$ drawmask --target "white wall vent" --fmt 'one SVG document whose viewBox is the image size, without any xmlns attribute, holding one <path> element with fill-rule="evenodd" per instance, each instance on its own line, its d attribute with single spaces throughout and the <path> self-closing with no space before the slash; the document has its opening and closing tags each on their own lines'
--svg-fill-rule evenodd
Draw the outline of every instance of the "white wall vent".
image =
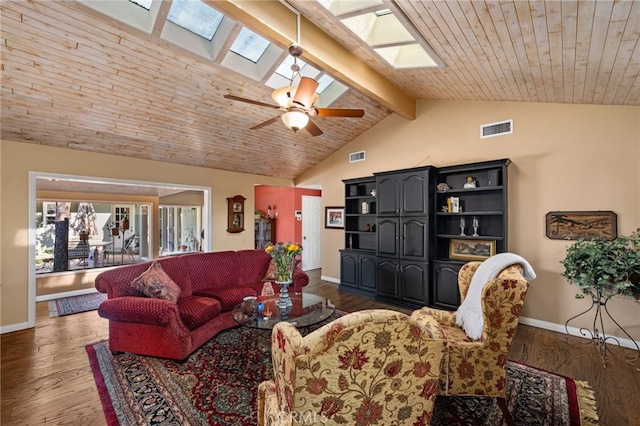
<svg viewBox="0 0 640 426">
<path fill-rule="evenodd" d="M 359 152 L 354 152 L 349 154 L 349 162 L 352 163 L 365 160 L 365 151 L 357 151 Z"/>
<path fill-rule="evenodd" d="M 513 133 L 513 119 L 500 122 L 486 124 L 481 126 L 480 131 L 480 135 L 481 139 Z"/>
</svg>

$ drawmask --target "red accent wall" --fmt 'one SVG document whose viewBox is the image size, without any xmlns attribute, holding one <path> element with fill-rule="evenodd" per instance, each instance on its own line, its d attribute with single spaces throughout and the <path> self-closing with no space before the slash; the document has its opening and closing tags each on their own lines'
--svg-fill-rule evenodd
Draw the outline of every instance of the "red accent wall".
<svg viewBox="0 0 640 426">
<path fill-rule="evenodd" d="M 271 186 L 267 185 L 259 185 L 255 187 L 255 209 L 262 211 L 266 216 L 269 205 L 274 210 L 273 214 L 275 215 L 276 241 L 302 243 L 302 232 L 301 221 L 296 220 L 295 215 L 295 210 L 301 210 L 303 195 L 316 196 L 321 196 L 321 191 L 317 190 L 300 188 Z"/>
</svg>

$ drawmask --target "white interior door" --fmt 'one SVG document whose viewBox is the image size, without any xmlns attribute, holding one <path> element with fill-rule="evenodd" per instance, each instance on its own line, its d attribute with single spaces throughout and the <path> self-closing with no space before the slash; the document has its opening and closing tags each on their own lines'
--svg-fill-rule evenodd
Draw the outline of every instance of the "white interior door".
<svg viewBox="0 0 640 426">
<path fill-rule="evenodd" d="M 322 264 L 321 253 L 321 233 L 323 222 L 322 220 L 321 197 L 315 196 L 306 196 L 302 195 L 302 231 L 303 239 L 302 244 L 303 248 L 302 255 L 302 269 L 306 271 L 320 268 Z"/>
</svg>

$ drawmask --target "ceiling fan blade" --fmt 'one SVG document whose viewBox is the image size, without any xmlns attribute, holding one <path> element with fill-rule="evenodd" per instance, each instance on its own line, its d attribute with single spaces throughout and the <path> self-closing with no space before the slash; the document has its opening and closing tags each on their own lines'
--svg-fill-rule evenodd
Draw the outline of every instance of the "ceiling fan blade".
<svg viewBox="0 0 640 426">
<path fill-rule="evenodd" d="M 318 82 L 313 79 L 306 77 L 301 77 L 301 80 L 294 97 L 293 102 L 306 108 L 311 107 L 311 101 L 314 94 L 318 86 Z"/>
<path fill-rule="evenodd" d="M 276 116 L 262 123 L 256 125 L 250 128 L 252 130 L 260 129 L 261 128 L 276 122 L 280 120 L 280 116 Z"/>
<path fill-rule="evenodd" d="M 269 104 L 249 99 L 239 97 L 229 94 L 225 94 L 223 98 L 239 101 L 256 105 L 271 108 L 278 109 L 281 108 L 277 105 Z"/>
<path fill-rule="evenodd" d="M 313 121 L 312 121 L 310 119 L 305 128 L 312 136 L 318 136 L 324 133 L 323 132 Z"/>
<path fill-rule="evenodd" d="M 364 110 L 360 109 L 348 109 L 326 108 L 315 108 L 317 111 L 317 117 L 354 117 L 359 118 L 364 116 Z"/>
</svg>

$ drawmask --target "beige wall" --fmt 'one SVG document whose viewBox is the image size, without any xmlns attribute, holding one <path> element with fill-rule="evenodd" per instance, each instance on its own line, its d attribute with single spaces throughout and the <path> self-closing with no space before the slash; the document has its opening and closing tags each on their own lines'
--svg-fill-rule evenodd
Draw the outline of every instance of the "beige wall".
<svg viewBox="0 0 640 426">
<path fill-rule="evenodd" d="M 545 104 L 431 101 L 418 102 L 417 120 L 407 121 L 394 114 L 311 170 L 296 181 L 297 185 L 321 185 L 324 206 L 343 205 L 344 188 L 341 179 L 368 176 L 374 172 L 428 165 L 442 166 L 510 157 L 513 163 L 509 168 L 509 249 L 526 257 L 535 268 L 538 278 L 533 282 L 525 304 L 524 316 L 560 325 L 589 306 L 587 301 L 574 299 L 577 287 L 569 285 L 561 275 L 563 269 L 560 262 L 569 243 L 545 238 L 545 213 L 556 210 L 612 210 L 618 214 L 618 232 L 627 235 L 640 226 L 640 107 L 585 106 Z M 339 279 L 339 249 L 344 247 L 344 239 L 341 231 L 325 229 L 322 235 L 323 276 Z M 608 309 L 636 340 L 640 340 L 640 306 L 631 300 L 613 299 Z M 504 120 L 514 118 L 514 134 L 480 140 L 480 125 Z M 366 161 L 349 164 L 348 153 L 366 149 Z M 573 321 L 570 326 L 591 326 L 591 319 Z M 619 335 L 618 331 L 607 326 L 606 330 Z"/>
<path fill-rule="evenodd" d="M 53 173 L 178 184 L 212 187 L 212 223 L 204 225 L 212 230 L 212 251 L 253 248 L 253 235 L 252 228 L 237 234 L 226 233 L 227 224 L 226 215 L 227 209 L 226 198 L 238 194 L 248 197 L 245 203 L 246 211 L 252 212 L 254 208 L 254 184 L 289 186 L 293 183 L 289 180 L 172 164 L 155 161 L 133 159 L 115 155 L 97 154 L 75 150 L 48 147 L 40 145 L 0 141 L 0 204 L 2 213 L 0 217 L 0 325 L 4 330 L 19 327 L 28 321 L 28 271 L 34 266 L 28 264 L 28 216 L 36 212 L 28 212 L 28 172 Z"/>
</svg>

